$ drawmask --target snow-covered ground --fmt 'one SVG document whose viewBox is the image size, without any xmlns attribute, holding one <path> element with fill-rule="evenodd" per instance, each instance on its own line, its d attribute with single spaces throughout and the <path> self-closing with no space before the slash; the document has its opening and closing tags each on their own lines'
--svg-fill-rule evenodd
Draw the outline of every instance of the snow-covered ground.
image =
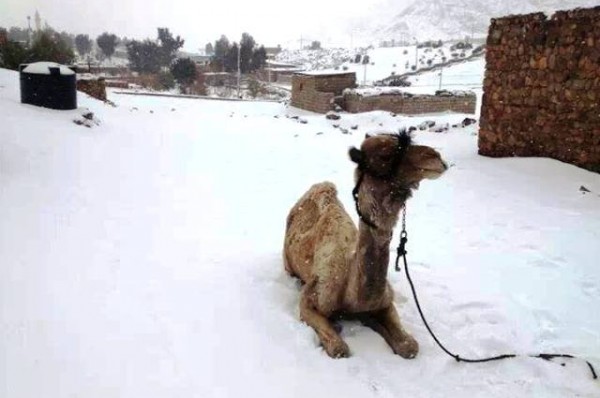
<svg viewBox="0 0 600 398">
<path fill-rule="evenodd" d="M 400 75 L 411 71 L 417 61 L 417 70 L 438 64 L 453 59 L 460 59 L 461 52 L 466 57 L 470 56 L 473 49 L 459 50 L 461 49 L 451 50 L 452 43 L 447 43 L 438 49 L 429 47 L 417 49 L 416 45 L 384 48 L 356 49 L 285 50 L 278 54 L 277 61 L 298 65 L 307 70 L 337 69 L 341 71 L 356 72 L 358 84 L 371 84 L 376 81 L 389 77 L 394 74 Z M 369 64 L 354 63 L 356 54 L 369 55 Z M 457 54 L 453 58 L 452 54 Z"/>
<path fill-rule="evenodd" d="M 342 201 L 355 219 L 351 196 L 353 168 L 346 154 L 349 145 L 358 145 L 367 130 L 392 130 L 428 119 L 444 123 L 458 123 L 465 115 L 444 114 L 410 118 L 379 112 L 343 116 L 339 122 L 274 103 L 229 102 L 111 95 L 117 109 L 80 95 L 80 106 L 91 109 L 102 124 L 89 129 L 72 123 L 83 111 L 53 111 L 19 104 L 17 73 L 0 70 L 0 351 L 0 396 L 9 398 L 68 397 L 427 397 L 598 397 L 600 382 L 592 380 L 585 362 L 567 361 L 567 366 L 528 358 L 478 365 L 457 364 L 436 347 L 419 319 L 402 274 L 390 273 L 404 325 L 422 345 L 418 358 L 408 361 L 394 355 L 378 335 L 354 322 L 345 323 L 342 334 L 354 354 L 350 359 L 331 360 L 318 345 L 314 332 L 298 320 L 298 283 L 284 273 L 281 258 L 285 218 L 290 207 L 311 184 L 328 179 L 337 184 Z M 511 352 L 566 352 L 581 356 L 600 366 L 600 267 L 600 176 L 550 159 L 493 159 L 477 156 L 476 126 L 440 134 L 416 132 L 415 141 L 437 147 L 452 167 L 440 180 L 424 182 L 408 205 L 409 259 L 421 302 L 434 329 L 449 347 L 468 357 Z M 358 128 L 343 135 L 333 124 Z"/>
<path fill-rule="evenodd" d="M 467 90 L 476 91 L 482 89 L 485 70 L 485 61 L 482 57 L 467 62 L 455 64 L 443 69 L 425 72 L 407 78 L 411 82 L 411 86 L 404 88 L 409 92 L 429 94 L 427 93 L 433 93 L 440 88 L 440 80 L 441 82 L 441 88 L 447 90 Z"/>
</svg>

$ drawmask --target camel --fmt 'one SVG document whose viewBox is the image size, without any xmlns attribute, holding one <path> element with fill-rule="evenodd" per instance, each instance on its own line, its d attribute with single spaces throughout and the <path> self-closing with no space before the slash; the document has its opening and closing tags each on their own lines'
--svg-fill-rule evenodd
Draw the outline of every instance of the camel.
<svg viewBox="0 0 600 398">
<path fill-rule="evenodd" d="M 430 147 L 412 144 L 409 134 L 402 133 L 394 135 L 389 134 L 366 137 L 359 149 L 350 148 L 350 159 L 358 165 L 355 171 L 356 197 L 360 218 L 358 230 L 338 198 L 335 185 L 330 182 L 317 183 L 310 188 L 291 209 L 287 218 L 283 257 L 285 270 L 302 281 L 300 305 L 300 319 L 314 329 L 326 353 L 333 358 L 348 357 L 351 351 L 338 332 L 336 321 L 340 319 L 357 319 L 382 336 L 396 354 L 408 359 L 416 357 L 419 344 L 403 327 L 393 302 L 393 290 L 387 280 L 390 246 L 393 229 L 397 222 L 399 212 L 422 179 L 437 179 L 447 168 L 439 153 Z"/>
</svg>

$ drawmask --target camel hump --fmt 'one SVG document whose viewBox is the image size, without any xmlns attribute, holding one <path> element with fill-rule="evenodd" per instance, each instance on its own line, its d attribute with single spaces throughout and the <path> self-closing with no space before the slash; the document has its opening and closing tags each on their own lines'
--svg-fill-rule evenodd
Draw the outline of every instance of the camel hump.
<svg viewBox="0 0 600 398">
<path fill-rule="evenodd" d="M 310 188 L 309 192 L 312 192 L 312 198 L 322 196 L 330 198 L 331 197 L 337 197 L 337 190 L 335 185 L 332 182 L 327 181 L 315 184 Z"/>
<path fill-rule="evenodd" d="M 302 231 L 312 228 L 323 213 L 330 205 L 337 202 L 337 190 L 334 184 L 330 182 L 323 182 L 312 185 L 310 188 L 299 200 L 291 210 L 288 216 L 287 225 L 287 230 L 294 224 L 300 224 L 304 225 L 303 227 L 297 226 Z"/>
</svg>

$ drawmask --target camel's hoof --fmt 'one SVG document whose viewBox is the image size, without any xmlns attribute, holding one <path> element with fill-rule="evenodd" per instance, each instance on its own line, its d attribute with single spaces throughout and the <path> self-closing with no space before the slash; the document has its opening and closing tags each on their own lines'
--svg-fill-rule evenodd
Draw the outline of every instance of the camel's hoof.
<svg viewBox="0 0 600 398">
<path fill-rule="evenodd" d="M 406 359 L 414 359 L 417 355 L 419 350 L 419 346 L 416 340 L 412 336 L 408 336 L 405 340 L 397 344 L 394 348 L 394 352 L 399 355 Z"/>
<path fill-rule="evenodd" d="M 343 340 L 339 340 L 332 343 L 325 347 L 324 347 L 328 355 L 332 358 L 346 358 L 350 356 L 350 351 L 348 346 Z"/>
</svg>

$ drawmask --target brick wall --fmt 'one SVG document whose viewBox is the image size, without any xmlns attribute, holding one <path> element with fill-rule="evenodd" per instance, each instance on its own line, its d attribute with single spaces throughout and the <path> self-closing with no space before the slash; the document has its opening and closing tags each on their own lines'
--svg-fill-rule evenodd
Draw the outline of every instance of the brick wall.
<svg viewBox="0 0 600 398">
<path fill-rule="evenodd" d="M 343 101 L 343 108 L 347 111 L 352 113 L 365 112 L 376 110 L 382 110 L 402 114 L 417 114 L 432 113 L 448 111 L 471 114 L 475 114 L 477 100 L 475 93 L 469 93 L 458 96 L 424 95 L 411 95 L 411 96 L 391 94 L 385 94 L 370 96 L 361 96 L 357 94 L 345 94 Z"/>
<path fill-rule="evenodd" d="M 479 138 L 479 154 L 496 157 L 513 156 L 537 156 L 550 157 L 592 170 L 600 172 L 600 7 L 557 12 L 549 20 L 541 13 L 492 19 L 487 41 L 486 65 Z"/>
<path fill-rule="evenodd" d="M 344 89 L 355 87 L 356 78 L 354 73 L 348 73 L 337 75 L 312 75 L 294 74 L 292 77 L 292 92 L 291 105 L 303 109 L 319 113 L 325 113 L 333 109 L 333 100 L 335 96 L 341 95 Z"/>
<path fill-rule="evenodd" d="M 104 79 L 87 79 L 77 80 L 77 90 L 85 93 L 93 97 L 102 101 L 107 101 L 106 91 L 106 87 Z"/>
</svg>

